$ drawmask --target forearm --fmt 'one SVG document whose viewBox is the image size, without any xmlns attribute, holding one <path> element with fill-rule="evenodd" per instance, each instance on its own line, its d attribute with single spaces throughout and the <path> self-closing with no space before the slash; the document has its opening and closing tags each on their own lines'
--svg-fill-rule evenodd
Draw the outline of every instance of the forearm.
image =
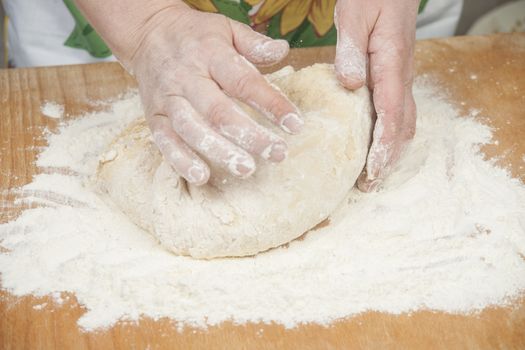
<svg viewBox="0 0 525 350">
<path fill-rule="evenodd" d="M 90 23 L 111 49 L 113 53 L 125 66 L 129 66 L 129 64 L 141 42 L 151 29 L 150 27 L 156 22 L 151 20 L 152 18 L 168 10 L 173 11 L 184 11 L 190 8 L 181 0 L 152 0 L 148 1 L 140 0 L 75 0 L 78 7 L 83 13 Z"/>
</svg>

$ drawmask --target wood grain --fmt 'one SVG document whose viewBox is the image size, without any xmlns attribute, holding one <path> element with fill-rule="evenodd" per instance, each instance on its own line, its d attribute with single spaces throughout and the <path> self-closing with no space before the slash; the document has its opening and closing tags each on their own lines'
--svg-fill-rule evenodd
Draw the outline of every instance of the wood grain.
<svg viewBox="0 0 525 350">
<path fill-rule="evenodd" d="M 14 297 L 6 291 L 0 291 L 0 348 L 5 349 L 208 349 L 261 349 L 284 348 L 319 349 L 362 348 L 421 349 L 525 349 L 525 296 L 511 302 L 505 307 L 491 307 L 472 315 L 456 315 L 426 310 L 401 315 L 367 312 L 335 323 L 327 327 L 311 324 L 289 329 L 276 325 L 253 324 L 237 325 L 226 323 L 205 330 L 185 329 L 180 332 L 168 319 L 154 320 L 144 318 L 137 324 L 119 323 L 112 328 L 91 333 L 82 333 L 75 323 L 84 311 L 71 294 L 63 305 L 55 305 L 50 298 Z M 416 70 L 418 76 L 433 80 L 443 86 L 443 90 L 464 114 L 477 110 L 481 119 L 495 128 L 495 137 L 500 144 L 484 147 L 487 157 L 497 157 L 499 164 L 509 168 L 513 175 L 525 182 L 525 34 L 484 37 L 464 37 L 418 42 L 416 52 Z M 27 69 L 0 70 L 0 199 L 2 204 L 0 223 L 17 216 L 21 209 L 14 206 L 6 190 L 28 183 L 37 171 L 34 162 L 39 147 L 45 144 L 42 135 L 44 128 L 54 129 L 57 121 L 41 116 L 40 107 L 46 99 L 64 104 L 69 116 L 98 108 L 93 101 L 115 97 L 135 85 L 134 81 L 116 64 L 105 64 Z M 287 63 L 300 67 L 315 62 L 331 62 L 334 54 L 334 48 L 292 50 Z M 48 305 L 39 311 L 32 307 L 47 301 Z"/>
</svg>

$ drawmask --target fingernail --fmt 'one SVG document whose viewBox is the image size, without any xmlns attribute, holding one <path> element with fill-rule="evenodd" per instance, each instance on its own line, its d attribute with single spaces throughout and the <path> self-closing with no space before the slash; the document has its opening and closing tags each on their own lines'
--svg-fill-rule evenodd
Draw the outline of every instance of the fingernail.
<svg viewBox="0 0 525 350">
<path fill-rule="evenodd" d="M 304 121 L 295 113 L 289 113 L 282 117 L 280 124 L 281 128 L 288 133 L 292 134 L 296 134 L 300 132 L 301 131 L 304 124 Z"/>
<path fill-rule="evenodd" d="M 207 172 L 201 166 L 193 165 L 188 171 L 188 177 L 187 179 L 190 183 L 195 184 L 202 184 L 206 182 L 206 178 Z"/>
<path fill-rule="evenodd" d="M 231 173 L 236 176 L 243 178 L 249 177 L 255 171 L 256 167 L 254 160 L 250 157 L 240 156 L 234 156 L 228 160 L 228 168 Z"/>
<path fill-rule="evenodd" d="M 357 187 L 363 192 L 373 192 L 377 191 L 382 182 L 380 179 L 368 180 L 367 181 L 366 174 L 364 173 L 359 176 L 357 183 Z"/>
<path fill-rule="evenodd" d="M 377 190 L 381 184 L 382 182 L 381 178 L 377 177 L 370 177 L 367 171 L 363 170 L 361 174 L 359 176 L 356 184 L 359 189 L 363 192 L 373 192 Z"/>
<path fill-rule="evenodd" d="M 254 173 L 255 169 L 255 163 L 250 159 L 246 159 L 245 161 L 241 162 L 240 162 L 236 165 L 236 169 L 239 177 L 246 178 L 250 176 Z"/>
<path fill-rule="evenodd" d="M 373 180 L 367 184 L 367 192 L 376 192 L 378 189 L 382 182 L 380 179 L 377 179 Z"/>
<path fill-rule="evenodd" d="M 261 152 L 261 157 L 266 160 L 268 160 L 276 162 L 280 162 L 284 160 L 286 158 L 287 154 L 287 145 L 283 143 L 273 143 L 269 145 Z"/>
</svg>

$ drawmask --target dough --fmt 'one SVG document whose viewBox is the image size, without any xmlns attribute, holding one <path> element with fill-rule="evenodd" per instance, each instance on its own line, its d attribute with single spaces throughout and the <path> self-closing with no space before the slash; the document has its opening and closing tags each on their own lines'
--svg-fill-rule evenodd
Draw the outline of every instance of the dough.
<svg viewBox="0 0 525 350">
<path fill-rule="evenodd" d="M 257 158 L 256 173 L 246 180 L 235 179 L 220 169 L 212 169 L 212 178 L 209 184 L 198 187 L 190 185 L 165 163 L 153 142 L 144 120 L 138 120 L 114 141 L 100 163 L 96 181 L 100 190 L 107 194 L 115 204 L 137 224 L 155 236 L 162 245 L 176 254 L 202 258 L 252 255 L 286 243 L 298 237 L 328 217 L 337 207 L 354 184 L 365 163 L 371 128 L 371 107 L 369 94 L 366 88 L 351 92 L 342 88 L 336 80 L 332 65 L 317 64 L 295 72 L 290 66 L 266 77 L 299 107 L 305 122 L 304 130 L 298 135 L 286 135 L 252 110 L 248 110 L 253 118 L 283 136 L 290 148 L 287 159 L 276 165 Z"/>
</svg>

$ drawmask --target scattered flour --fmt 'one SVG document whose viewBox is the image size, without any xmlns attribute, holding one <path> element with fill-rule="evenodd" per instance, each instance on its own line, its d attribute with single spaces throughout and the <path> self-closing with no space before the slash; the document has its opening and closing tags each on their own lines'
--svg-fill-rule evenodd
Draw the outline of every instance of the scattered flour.
<svg viewBox="0 0 525 350">
<path fill-rule="evenodd" d="M 41 113 L 46 116 L 50 118 L 58 119 L 63 118 L 64 112 L 64 106 L 51 101 L 46 101 L 41 107 Z"/>
<path fill-rule="evenodd" d="M 47 306 L 47 303 L 41 303 L 43 304 L 38 304 L 33 306 L 33 309 L 37 310 L 41 310 Z"/>
<path fill-rule="evenodd" d="M 135 226 L 122 214 L 90 190 L 89 178 L 95 171 L 99 157 L 113 137 L 140 114 L 139 98 L 134 96 L 115 102 L 110 109 L 61 124 L 58 133 L 48 135 L 49 146 L 43 150 L 36 164 L 48 170 L 16 192 L 46 206 L 24 211 L 16 220 L 0 225 L 0 245 L 8 251 L 0 253 L 1 286 L 16 295 L 52 295 L 59 301 L 61 292 L 72 292 L 87 311 L 77 322 L 85 331 L 110 326 L 119 320 L 136 320 L 143 315 L 154 318 L 169 317 L 183 325 L 204 326 L 230 320 L 240 323 L 251 321 L 275 322 L 291 327 L 304 322 L 326 323 L 368 310 L 399 313 L 423 308 L 463 313 L 481 309 L 489 305 L 507 303 L 525 291 L 525 186 L 483 158 L 479 151 L 480 144 L 491 142 L 491 130 L 470 117 L 460 118 L 457 111 L 437 95 L 437 90 L 418 83 L 414 89 L 418 110 L 417 134 L 398 166 L 379 192 L 368 194 L 353 191 L 330 220 L 330 225 L 309 233 L 305 239 L 254 257 L 205 261 L 175 256 L 162 249 L 151 236 Z"/>
</svg>

